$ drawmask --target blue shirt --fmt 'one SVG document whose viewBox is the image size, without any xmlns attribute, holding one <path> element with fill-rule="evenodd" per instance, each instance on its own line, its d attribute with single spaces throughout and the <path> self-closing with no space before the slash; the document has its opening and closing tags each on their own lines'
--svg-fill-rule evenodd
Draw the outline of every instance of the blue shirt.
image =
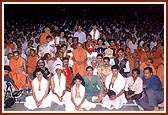
<svg viewBox="0 0 168 115">
<path fill-rule="evenodd" d="M 160 80 L 158 76 L 154 75 L 153 75 L 148 79 L 147 79 L 144 77 L 142 78 L 143 82 L 143 84 L 147 86 L 145 89 L 148 88 L 159 91 L 163 91 L 162 85 Z"/>
</svg>

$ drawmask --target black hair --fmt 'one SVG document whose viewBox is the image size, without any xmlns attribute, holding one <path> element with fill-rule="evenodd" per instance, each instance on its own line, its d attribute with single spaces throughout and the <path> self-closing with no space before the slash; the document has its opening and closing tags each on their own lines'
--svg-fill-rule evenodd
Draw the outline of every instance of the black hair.
<svg viewBox="0 0 168 115">
<path fill-rule="evenodd" d="M 10 73 L 11 69 L 10 66 L 6 65 L 4 66 L 4 70 L 8 70 Z"/>
<path fill-rule="evenodd" d="M 120 51 L 124 52 L 124 49 L 123 48 L 119 48 L 118 51 L 122 50 Z"/>
<path fill-rule="evenodd" d="M 52 39 L 52 38 L 49 34 L 47 37 L 46 35 L 46 40 L 50 38 Z"/>
<path fill-rule="evenodd" d="M 96 57 L 98 58 L 99 56 L 103 58 L 103 54 L 99 53 Z"/>
<path fill-rule="evenodd" d="M 132 74 L 135 70 L 138 74 L 140 74 L 140 70 L 138 68 L 134 68 L 132 71 Z"/>
<path fill-rule="evenodd" d="M 65 46 L 66 46 L 67 49 L 67 45 L 66 44 L 62 44 L 61 47 L 61 48 Z"/>
<path fill-rule="evenodd" d="M 119 66 L 118 65 L 114 65 L 110 67 L 112 68 L 110 69 L 115 69 L 119 70 Z"/>
<path fill-rule="evenodd" d="M 108 57 L 104 57 L 103 60 L 107 60 L 110 61 L 110 58 Z"/>
<path fill-rule="evenodd" d="M 67 57 L 63 57 L 62 61 L 67 60 L 69 61 L 69 58 Z"/>
<path fill-rule="evenodd" d="M 75 38 L 76 40 L 77 38 L 77 42 L 79 39 L 78 37 L 73 37 L 73 42 Z"/>
<path fill-rule="evenodd" d="M 36 66 L 38 67 L 38 65 L 39 61 L 43 61 L 45 67 L 45 62 L 43 58 L 40 58 L 37 62 Z"/>
<path fill-rule="evenodd" d="M 49 53 L 45 53 L 45 56 L 44 54 L 43 58 L 45 61 L 48 57 L 48 55 L 51 55 Z"/>
<path fill-rule="evenodd" d="M 104 40 L 102 37 L 97 39 L 97 44 L 100 39 L 103 43 L 101 44 L 105 45 Z"/>
<path fill-rule="evenodd" d="M 16 51 L 14 51 L 13 54 L 17 53 L 20 54 L 18 50 Z"/>
<path fill-rule="evenodd" d="M 71 87 L 75 84 L 75 80 L 77 80 L 77 79 L 83 82 L 81 83 L 84 87 L 85 85 L 85 83 L 82 77 L 78 72 L 73 79 L 71 83 Z"/>
<path fill-rule="evenodd" d="M 93 67 L 91 66 L 87 66 L 86 69 L 86 71 L 91 68 L 93 71 Z"/>
<path fill-rule="evenodd" d="M 153 73 L 153 71 L 151 67 L 148 67 L 144 68 L 144 71 L 147 70 L 151 73 Z"/>
<path fill-rule="evenodd" d="M 35 72 L 36 75 L 37 72 L 41 72 L 43 75 L 44 71 L 40 68 L 36 68 L 34 72 Z"/>
<path fill-rule="evenodd" d="M 92 39 L 92 35 L 91 34 L 87 34 L 88 37 L 89 35 Z"/>
</svg>

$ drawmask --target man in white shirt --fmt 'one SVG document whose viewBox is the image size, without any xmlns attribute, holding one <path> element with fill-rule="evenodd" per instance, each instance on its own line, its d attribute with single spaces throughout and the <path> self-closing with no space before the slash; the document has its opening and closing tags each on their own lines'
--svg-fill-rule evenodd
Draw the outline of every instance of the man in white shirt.
<svg viewBox="0 0 168 115">
<path fill-rule="evenodd" d="M 100 33 L 97 28 L 96 24 L 93 24 L 93 27 L 91 28 L 93 28 L 90 33 L 91 36 L 92 34 L 92 39 L 95 40 L 95 43 L 97 39 L 100 38 Z"/>
<path fill-rule="evenodd" d="M 140 73 L 140 70 L 138 68 L 134 68 L 132 71 L 132 76 L 128 77 L 126 82 L 125 89 L 125 94 L 127 99 L 130 100 L 128 99 L 135 100 L 136 100 L 136 101 L 140 99 L 142 95 L 143 87 L 143 82 L 141 78 L 139 77 Z"/>
</svg>

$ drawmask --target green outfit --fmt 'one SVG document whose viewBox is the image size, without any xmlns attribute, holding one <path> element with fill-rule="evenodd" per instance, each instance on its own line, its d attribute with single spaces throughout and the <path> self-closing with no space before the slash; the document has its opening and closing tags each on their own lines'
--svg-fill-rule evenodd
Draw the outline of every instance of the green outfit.
<svg viewBox="0 0 168 115">
<path fill-rule="evenodd" d="M 89 80 L 87 76 L 85 76 L 83 77 L 85 84 L 86 99 L 89 101 L 92 101 L 92 97 L 95 96 L 99 95 L 101 89 L 102 91 L 103 89 L 103 85 L 99 78 L 95 75 L 93 75 L 91 81 Z M 97 86 L 100 88 L 99 90 L 97 87 Z"/>
</svg>

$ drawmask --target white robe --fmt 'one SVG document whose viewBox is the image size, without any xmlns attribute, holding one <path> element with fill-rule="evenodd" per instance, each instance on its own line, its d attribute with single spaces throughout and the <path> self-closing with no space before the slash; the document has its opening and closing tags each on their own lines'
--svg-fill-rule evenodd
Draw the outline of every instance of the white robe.
<svg viewBox="0 0 168 115">
<path fill-rule="evenodd" d="M 127 103 L 127 101 L 125 97 L 125 94 L 124 93 L 118 97 L 114 100 L 110 100 L 108 95 L 105 96 L 102 101 L 102 107 L 106 107 L 107 108 L 112 109 L 112 105 L 115 109 L 120 109 L 122 107 L 124 103 Z M 119 73 L 118 72 L 118 77 L 116 79 L 114 83 L 114 84 L 113 88 L 111 84 L 110 88 L 111 90 L 115 91 L 116 95 L 125 87 L 125 80 L 121 74 Z M 106 88 L 109 88 L 109 85 L 111 81 L 112 77 L 112 73 L 108 75 L 105 80 L 105 84 Z"/>
<path fill-rule="evenodd" d="M 40 101 L 45 94 L 46 89 L 47 87 L 47 83 L 48 81 L 43 77 L 42 76 L 41 85 L 41 90 L 39 91 L 38 87 L 39 89 L 39 83 L 37 78 L 36 78 L 32 81 L 34 85 L 34 89 L 37 101 Z M 26 98 L 26 103 L 25 101 L 24 106 L 28 108 L 28 109 L 35 110 L 33 109 L 37 108 L 36 103 L 33 97 L 34 96 L 29 96 L 27 97 Z M 51 102 L 49 97 L 47 96 L 42 102 L 42 104 L 38 107 L 40 108 L 44 108 L 51 107 Z"/>
<path fill-rule="evenodd" d="M 58 94 L 56 95 L 62 96 L 63 91 L 66 90 L 66 78 L 63 74 L 61 74 L 60 85 L 59 84 L 59 80 L 57 74 L 55 74 L 54 77 L 54 83 L 55 87 L 54 88 L 54 92 Z M 64 94 L 63 99 L 61 103 L 58 98 L 55 94 L 51 93 L 49 94 L 50 96 L 51 101 L 57 103 L 58 105 L 62 105 L 66 103 L 68 99 L 69 101 L 70 99 L 70 92 L 68 92 L 66 91 L 65 96 Z"/>
<path fill-rule="evenodd" d="M 79 88 L 80 94 L 80 98 L 75 98 L 76 92 L 76 83 L 73 87 L 73 92 L 74 90 L 73 94 L 74 100 L 77 106 L 78 105 L 80 104 L 82 100 L 85 95 L 85 87 L 82 85 L 81 84 Z M 87 100 L 86 98 L 84 102 L 81 106 L 81 109 L 78 110 L 90 110 L 91 108 L 95 108 L 96 106 L 96 104 L 94 103 L 92 103 L 88 101 Z M 65 104 L 65 110 L 68 111 L 78 111 L 75 109 L 75 105 L 72 103 L 71 99 L 69 102 Z"/>
</svg>

